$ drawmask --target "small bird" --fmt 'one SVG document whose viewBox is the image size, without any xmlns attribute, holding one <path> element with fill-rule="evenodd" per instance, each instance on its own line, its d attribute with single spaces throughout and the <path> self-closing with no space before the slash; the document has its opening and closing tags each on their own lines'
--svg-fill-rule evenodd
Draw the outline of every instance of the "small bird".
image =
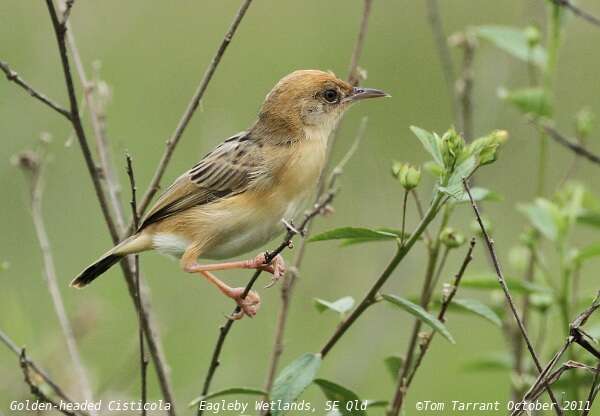
<svg viewBox="0 0 600 416">
<path fill-rule="evenodd" d="M 318 70 L 297 70 L 281 79 L 268 94 L 252 127 L 227 139 L 204 157 L 195 166 L 175 180 L 142 219 L 136 232 L 117 245 L 84 270 L 70 284 L 78 288 L 84 287 L 127 255 L 154 249 L 180 259 L 180 265 L 185 272 L 201 274 L 224 294 L 239 305 L 241 312 L 232 318 L 239 319 L 245 315 L 254 317 L 260 305 L 260 297 L 253 290 L 242 300 L 243 288 L 232 288 L 217 278 L 212 271 L 235 269 L 262 269 L 273 274 L 274 281 L 285 273 L 285 264 L 281 256 L 277 256 L 267 265 L 263 253 L 250 260 L 225 262 L 207 265 L 198 263 L 198 259 L 227 259 L 255 250 L 283 232 L 286 219 L 293 219 L 300 211 L 313 190 L 324 167 L 326 156 L 328 138 L 341 116 L 354 103 L 363 99 L 389 96 L 385 92 L 375 89 L 354 87 L 331 73 Z"/>
</svg>

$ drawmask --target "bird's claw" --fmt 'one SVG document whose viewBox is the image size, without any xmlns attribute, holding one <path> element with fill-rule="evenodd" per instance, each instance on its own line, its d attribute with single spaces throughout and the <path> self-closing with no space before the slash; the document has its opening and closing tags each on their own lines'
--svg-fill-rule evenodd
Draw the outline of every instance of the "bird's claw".
<svg viewBox="0 0 600 416">
<path fill-rule="evenodd" d="M 260 307 L 261 302 L 259 294 L 255 291 L 251 291 L 243 298 L 242 298 L 245 288 L 241 287 L 232 289 L 231 293 L 231 297 L 235 300 L 240 310 L 237 312 L 235 312 L 226 318 L 233 320 L 238 320 L 246 316 L 252 318 L 256 315 Z"/>
<path fill-rule="evenodd" d="M 262 270 L 266 271 L 272 274 L 273 276 L 270 283 L 265 286 L 265 288 L 270 288 L 275 284 L 285 275 L 286 271 L 286 265 L 284 260 L 282 256 L 278 255 L 273 258 L 270 263 L 267 263 L 266 255 L 264 253 L 259 255 L 255 258 L 255 262 L 262 265 Z"/>
</svg>

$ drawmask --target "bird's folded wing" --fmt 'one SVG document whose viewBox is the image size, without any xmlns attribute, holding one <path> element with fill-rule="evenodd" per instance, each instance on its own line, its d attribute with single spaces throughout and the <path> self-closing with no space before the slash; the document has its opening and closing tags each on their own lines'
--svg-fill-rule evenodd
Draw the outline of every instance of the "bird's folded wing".
<svg viewBox="0 0 600 416">
<path fill-rule="evenodd" d="M 260 150 L 260 144 L 251 138 L 248 133 L 243 132 L 228 139 L 205 157 L 191 169 L 177 179 L 161 196 L 141 221 L 140 230 L 151 224 L 181 212 L 195 206 L 207 204 L 246 191 L 251 185 L 254 179 L 262 173 L 263 161 Z"/>
</svg>

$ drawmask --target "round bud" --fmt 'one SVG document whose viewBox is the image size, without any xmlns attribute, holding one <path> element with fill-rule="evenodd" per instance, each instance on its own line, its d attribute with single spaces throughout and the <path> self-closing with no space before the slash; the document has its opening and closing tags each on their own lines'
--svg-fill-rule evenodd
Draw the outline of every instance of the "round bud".
<svg viewBox="0 0 600 416">
<path fill-rule="evenodd" d="M 465 237 L 461 233 L 450 227 L 446 227 L 440 234 L 440 240 L 448 249 L 452 249 L 460 247 L 465 241 Z"/>
</svg>

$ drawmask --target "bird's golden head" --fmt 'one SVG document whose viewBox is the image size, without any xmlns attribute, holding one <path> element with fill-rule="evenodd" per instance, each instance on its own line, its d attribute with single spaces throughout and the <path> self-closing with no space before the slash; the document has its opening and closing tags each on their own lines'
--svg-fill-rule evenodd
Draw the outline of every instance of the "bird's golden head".
<svg viewBox="0 0 600 416">
<path fill-rule="evenodd" d="M 297 70 L 281 79 L 269 93 L 266 98 L 259 115 L 259 124 L 278 135 L 309 136 L 322 136 L 327 137 L 345 110 L 353 103 L 361 99 L 389 96 L 384 91 L 373 89 L 356 87 L 338 78 L 331 72 L 316 70 Z"/>
</svg>

